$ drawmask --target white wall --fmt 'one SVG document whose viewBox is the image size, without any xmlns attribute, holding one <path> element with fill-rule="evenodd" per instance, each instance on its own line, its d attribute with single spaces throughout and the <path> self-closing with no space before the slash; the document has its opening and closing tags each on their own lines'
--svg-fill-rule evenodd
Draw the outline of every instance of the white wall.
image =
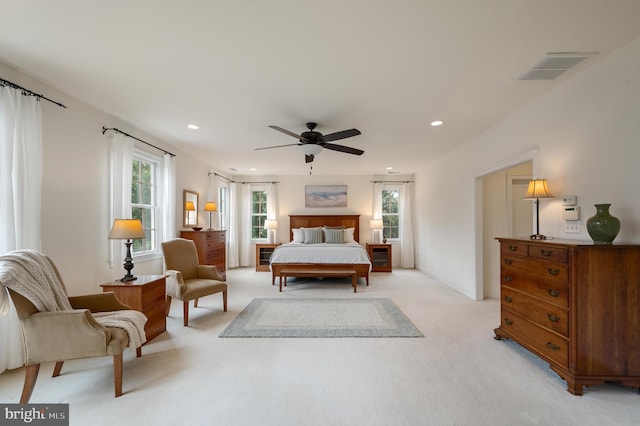
<svg viewBox="0 0 640 426">
<path fill-rule="evenodd" d="M 540 205 L 540 227 L 545 234 L 558 238 L 589 239 L 583 221 L 595 213 L 594 203 L 612 203 L 611 213 L 622 221 L 621 231 L 615 242 L 640 243 L 640 199 L 635 188 L 640 180 L 640 168 L 637 163 L 640 156 L 640 42 L 638 38 L 560 85 L 449 154 L 436 160 L 416 175 L 416 200 L 418 221 L 418 268 L 473 299 L 482 298 L 482 285 L 479 281 L 476 260 L 478 203 L 476 178 L 497 169 L 501 164 L 513 165 L 533 157 L 534 177 L 547 179 L 551 191 L 558 197 L 567 194 L 576 194 L 582 210 L 582 234 L 566 234 L 561 216 L 561 200 L 548 200 Z M 542 82 L 523 82 L 520 84 L 546 84 Z"/>
<path fill-rule="evenodd" d="M 109 222 L 109 133 L 102 135 L 102 127 L 116 127 L 139 138 L 176 154 L 177 193 L 176 200 L 176 229 L 181 229 L 182 219 L 182 188 L 190 188 L 205 194 L 208 187 L 207 165 L 176 148 L 111 117 L 107 114 L 24 74 L 0 62 L 0 74 L 6 79 L 66 105 L 66 110 L 42 100 L 43 137 L 42 251 L 53 259 L 60 270 L 69 293 L 73 295 L 101 291 L 99 285 L 124 275 L 121 260 L 111 269 L 108 264 L 109 233 L 111 226 Z M 134 274 L 162 273 L 161 257 L 151 261 L 135 263 Z"/>
</svg>

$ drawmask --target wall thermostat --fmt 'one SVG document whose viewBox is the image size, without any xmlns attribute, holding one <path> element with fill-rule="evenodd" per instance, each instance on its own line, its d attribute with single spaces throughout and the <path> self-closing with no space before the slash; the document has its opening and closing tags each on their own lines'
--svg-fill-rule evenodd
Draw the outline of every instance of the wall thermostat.
<svg viewBox="0 0 640 426">
<path fill-rule="evenodd" d="M 563 198 L 563 205 L 566 206 L 573 206 L 577 205 L 577 196 L 575 195 L 565 195 Z"/>
<path fill-rule="evenodd" d="M 568 207 L 564 207 L 563 214 L 563 220 L 568 221 L 573 221 L 580 220 L 580 207 L 578 206 L 566 206 Z"/>
</svg>

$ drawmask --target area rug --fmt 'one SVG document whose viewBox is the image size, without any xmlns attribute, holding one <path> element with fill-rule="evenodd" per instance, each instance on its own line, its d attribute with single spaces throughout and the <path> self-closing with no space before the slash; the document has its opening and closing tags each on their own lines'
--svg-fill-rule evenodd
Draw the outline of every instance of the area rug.
<svg viewBox="0 0 640 426">
<path fill-rule="evenodd" d="M 256 298 L 241 312 L 218 337 L 291 338 L 372 337 L 423 337 L 423 335 L 400 310 L 393 301 L 387 298 L 302 298 L 294 299 L 266 298 Z"/>
</svg>

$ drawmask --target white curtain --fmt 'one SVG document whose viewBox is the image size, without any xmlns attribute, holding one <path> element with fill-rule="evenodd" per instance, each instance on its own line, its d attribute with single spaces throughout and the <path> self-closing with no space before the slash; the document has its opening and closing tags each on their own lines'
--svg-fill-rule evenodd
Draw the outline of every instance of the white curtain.
<svg viewBox="0 0 640 426">
<path fill-rule="evenodd" d="M 413 182 L 404 182 L 401 187 L 399 203 L 400 219 L 400 229 L 399 229 L 401 245 L 400 250 L 400 266 L 403 268 L 415 268 L 414 232 L 413 204 L 414 186 Z"/>
<path fill-rule="evenodd" d="M 239 201 L 239 197 L 237 185 L 236 183 L 229 183 L 229 204 L 227 213 L 229 220 L 228 240 L 227 265 L 228 268 L 234 268 L 240 266 L 239 253 L 239 238 L 240 240 L 238 221 L 239 207 L 238 209 Z"/>
<path fill-rule="evenodd" d="M 278 191 L 276 183 L 269 183 L 266 185 L 267 201 L 267 220 L 278 220 Z M 268 230 L 268 232 L 274 232 L 273 237 L 274 237 L 273 242 L 277 242 L 277 229 L 273 230 Z M 270 242 L 273 240 L 269 240 Z M 278 225 L 281 226 L 281 224 Z"/>
<path fill-rule="evenodd" d="M 383 184 L 379 182 L 375 182 L 373 186 L 373 195 L 372 200 L 373 198 L 372 209 L 372 219 L 382 219 L 382 194 Z"/>
<path fill-rule="evenodd" d="M 165 152 L 163 160 L 163 178 L 162 219 L 162 230 L 161 241 L 167 241 L 176 237 L 176 184 L 175 157 Z"/>
<path fill-rule="evenodd" d="M 41 250 L 41 205 L 42 183 L 42 133 L 41 104 L 36 98 L 22 95 L 21 91 L 5 87 L 0 87 L 0 255 L 16 249 L 30 249 Z M 8 316 L 0 316 L 0 373 L 5 370 L 20 367 L 24 362 L 24 352 L 22 344 L 21 331 L 15 310 L 12 306 Z"/>
<path fill-rule="evenodd" d="M 251 224 L 251 188 L 250 184 L 241 184 L 241 199 L 238 207 L 239 237 L 238 246 L 240 266 L 247 266 L 251 265 Z"/>
<path fill-rule="evenodd" d="M 134 144 L 132 139 L 117 132 L 112 132 L 110 167 L 111 180 L 110 203 L 111 213 L 107 233 L 108 233 L 115 219 L 131 219 L 131 196 L 133 153 Z M 120 266 L 124 259 L 125 255 L 125 247 L 122 241 L 118 240 L 110 240 L 110 257 L 109 262 L 112 269 Z"/>
</svg>

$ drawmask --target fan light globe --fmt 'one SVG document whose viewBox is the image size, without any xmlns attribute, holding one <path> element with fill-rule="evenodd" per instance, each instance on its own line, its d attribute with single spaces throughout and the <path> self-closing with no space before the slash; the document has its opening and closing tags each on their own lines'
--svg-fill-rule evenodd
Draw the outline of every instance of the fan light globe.
<svg viewBox="0 0 640 426">
<path fill-rule="evenodd" d="M 322 146 L 315 144 L 304 144 L 300 146 L 305 155 L 315 155 L 319 154 L 322 150 Z"/>
</svg>

